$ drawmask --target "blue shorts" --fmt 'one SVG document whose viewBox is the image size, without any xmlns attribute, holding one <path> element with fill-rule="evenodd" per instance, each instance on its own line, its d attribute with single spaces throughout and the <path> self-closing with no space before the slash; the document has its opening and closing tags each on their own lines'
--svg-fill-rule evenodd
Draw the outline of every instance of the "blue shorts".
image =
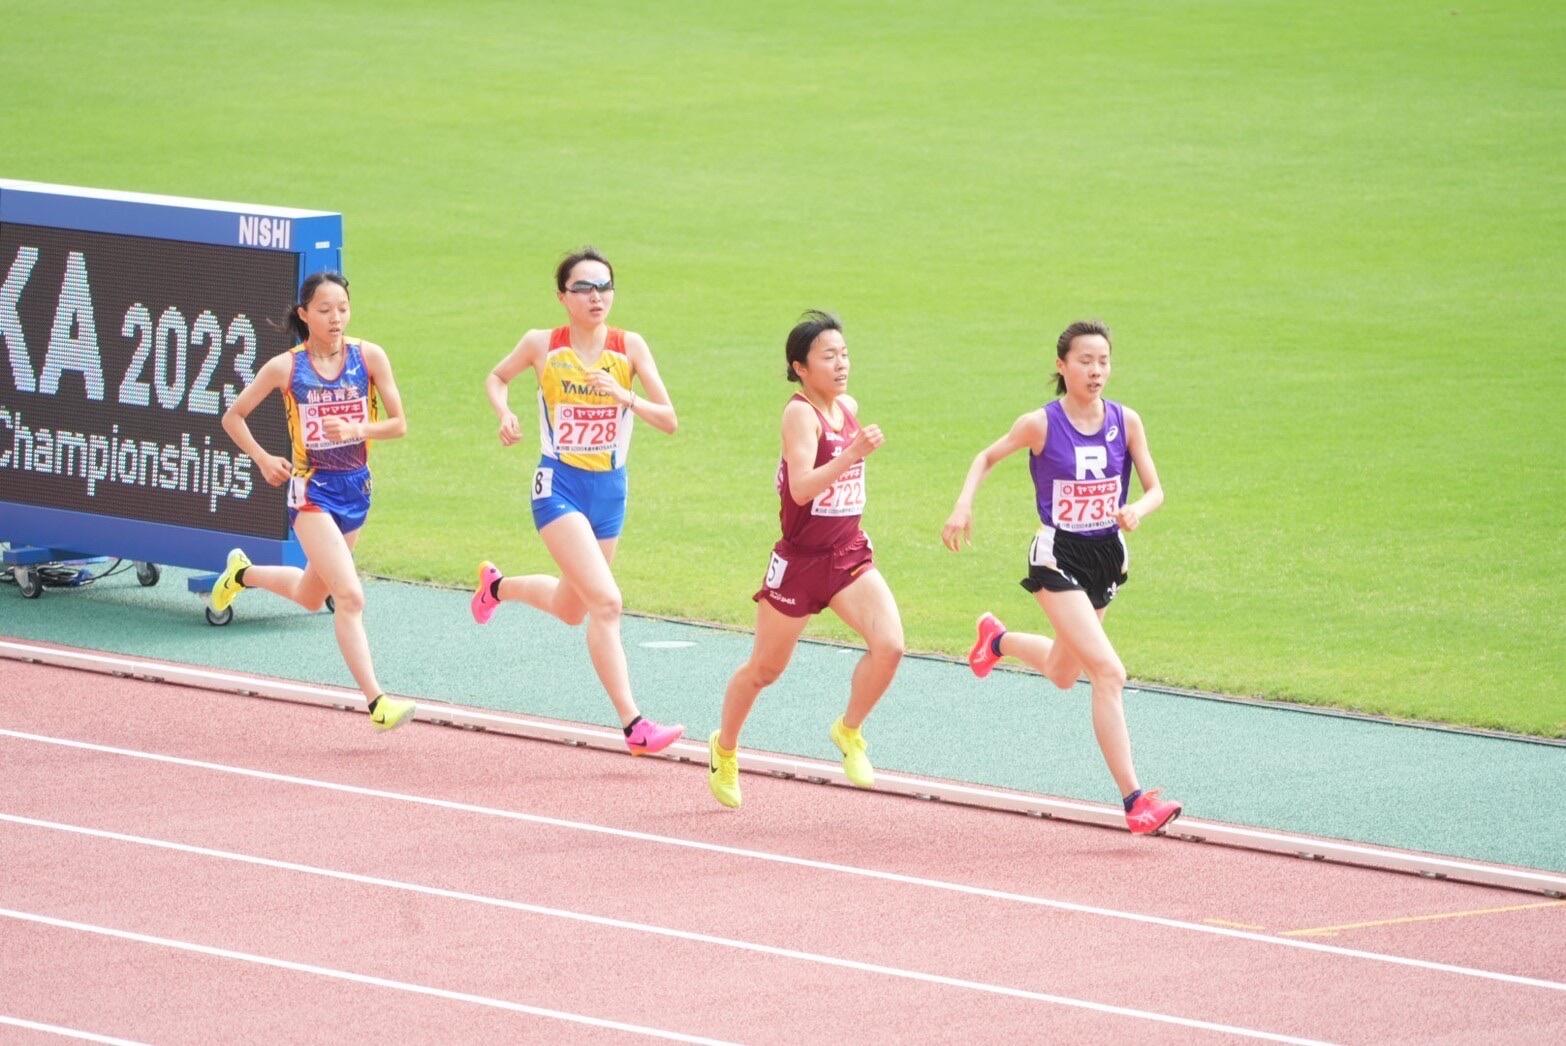
<svg viewBox="0 0 1566 1046">
<path fill-rule="evenodd" d="M 369 510 L 371 499 L 371 479 L 370 470 L 366 467 L 348 472 L 317 471 L 306 477 L 296 476 L 290 479 L 288 493 L 289 522 L 291 527 L 299 512 L 320 511 L 330 515 L 342 533 L 349 534 L 363 526 Z"/>
<path fill-rule="evenodd" d="M 618 537 L 623 527 L 627 495 L 626 471 L 624 467 L 607 471 L 589 471 L 544 457 L 535 472 L 531 483 L 532 511 L 536 529 L 541 529 L 562 516 L 575 512 L 585 516 L 596 538 L 601 540 Z"/>
</svg>

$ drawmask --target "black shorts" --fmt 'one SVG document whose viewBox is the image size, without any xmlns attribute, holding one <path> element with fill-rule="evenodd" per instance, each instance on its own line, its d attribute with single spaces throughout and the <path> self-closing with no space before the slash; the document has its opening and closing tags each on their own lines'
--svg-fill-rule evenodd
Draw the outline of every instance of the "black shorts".
<svg viewBox="0 0 1566 1046">
<path fill-rule="evenodd" d="M 1029 575 L 1019 583 L 1032 594 L 1042 590 L 1054 592 L 1078 590 L 1086 592 L 1094 609 L 1103 609 L 1112 601 L 1118 589 L 1128 578 L 1129 553 L 1122 535 L 1118 530 L 1108 536 L 1088 538 L 1044 525 L 1034 538 L 1029 551 Z"/>
</svg>

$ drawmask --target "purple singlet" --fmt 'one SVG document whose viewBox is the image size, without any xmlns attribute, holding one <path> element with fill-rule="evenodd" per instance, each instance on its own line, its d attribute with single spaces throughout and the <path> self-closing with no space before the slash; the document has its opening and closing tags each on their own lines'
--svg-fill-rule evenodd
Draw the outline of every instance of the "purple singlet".
<svg viewBox="0 0 1566 1046">
<path fill-rule="evenodd" d="M 1128 490 L 1126 434 L 1122 404 L 1104 399 L 1105 415 L 1102 429 L 1091 435 L 1083 435 L 1069 422 L 1060 399 L 1045 404 L 1048 431 L 1043 454 L 1030 454 L 1030 471 L 1035 485 L 1037 506 L 1041 522 L 1056 529 L 1091 538 L 1102 537 L 1116 533 L 1115 512 L 1126 503 Z"/>
</svg>

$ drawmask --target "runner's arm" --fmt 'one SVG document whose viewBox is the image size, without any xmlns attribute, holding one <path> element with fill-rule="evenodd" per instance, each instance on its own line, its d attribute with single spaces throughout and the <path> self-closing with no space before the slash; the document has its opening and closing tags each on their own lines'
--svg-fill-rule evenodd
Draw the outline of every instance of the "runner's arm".
<svg viewBox="0 0 1566 1046">
<path fill-rule="evenodd" d="M 659 373 L 649 346 L 639 333 L 626 332 L 627 351 L 635 377 L 640 379 L 645 395 L 637 396 L 628 389 L 625 402 L 635 415 L 661 431 L 671 435 L 676 432 L 678 425 L 675 409 Z"/>
<path fill-rule="evenodd" d="M 1019 417 L 1007 433 L 982 451 L 973 459 L 952 512 L 942 529 L 942 542 L 949 550 L 958 551 L 964 542 L 971 544 L 973 502 L 980 486 L 992 468 L 1002 460 L 1025 447 L 1036 453 L 1042 453 L 1047 435 L 1047 422 L 1042 410 L 1030 412 Z"/>
<path fill-rule="evenodd" d="M 860 453 L 853 449 L 864 442 L 856 438 L 854 444 L 820 467 L 815 466 L 816 450 L 820 436 L 819 427 L 814 409 L 800 399 L 791 399 L 785 408 L 782 421 L 783 456 L 788 465 L 789 495 L 798 505 L 809 504 L 854 465 L 863 460 L 867 452 Z"/>
<path fill-rule="evenodd" d="M 287 381 L 292 367 L 291 353 L 282 353 L 269 360 L 224 413 L 221 420 L 222 427 L 237 446 L 258 466 L 267 482 L 277 487 L 292 474 L 292 459 L 272 454 L 264 449 L 255 438 L 246 421 L 247 416 L 272 392 L 282 389 Z"/>
<path fill-rule="evenodd" d="M 527 368 L 536 368 L 547 350 L 547 331 L 529 330 L 513 350 L 495 366 L 485 379 L 485 390 L 492 409 L 500 420 L 499 439 L 503 446 L 511 446 L 521 440 L 520 423 L 508 403 L 509 383 Z"/>
<path fill-rule="evenodd" d="M 376 391 L 385 409 L 386 417 L 375 422 L 366 421 L 348 426 L 359 431 L 349 433 L 353 438 L 383 440 L 398 438 L 406 434 L 407 426 L 399 389 L 396 384 L 388 356 L 381 347 L 372 343 L 361 343 L 361 348 Z M 336 419 L 328 419 L 328 438 L 340 438 L 331 432 L 331 421 Z"/>
<path fill-rule="evenodd" d="M 1143 495 L 1135 501 L 1124 506 L 1116 513 L 1116 520 L 1122 530 L 1133 531 L 1145 516 L 1160 507 L 1164 501 L 1164 493 L 1147 442 L 1145 428 L 1139 415 L 1128 407 L 1124 409 L 1127 432 L 1127 447 L 1143 490 Z"/>
</svg>

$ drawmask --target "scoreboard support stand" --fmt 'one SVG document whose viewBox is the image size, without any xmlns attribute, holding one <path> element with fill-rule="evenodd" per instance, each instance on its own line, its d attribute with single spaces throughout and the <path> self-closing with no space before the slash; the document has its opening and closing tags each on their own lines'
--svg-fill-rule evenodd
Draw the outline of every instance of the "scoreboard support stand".
<svg viewBox="0 0 1566 1046">
<path fill-rule="evenodd" d="M 95 563 L 107 562 L 109 558 L 68 549 L 39 547 L 23 545 L 0 548 L 0 568 L 8 569 L 23 598 L 35 599 L 40 597 L 45 587 L 71 588 L 84 586 L 97 579 L 88 568 Z M 144 587 L 157 585 L 162 575 L 159 565 L 135 560 L 133 566 L 139 583 Z"/>
<path fill-rule="evenodd" d="M 221 428 L 221 415 L 267 360 L 294 345 L 285 321 L 304 279 L 313 272 L 342 269 L 342 217 L 337 213 L 73 187 L 0 179 L 0 542 L 9 544 L 0 563 L 10 568 L 27 595 L 37 596 L 53 562 L 99 555 L 134 562 L 142 585 L 157 584 L 160 564 L 194 568 L 189 591 L 207 593 L 230 548 L 242 547 L 256 564 L 303 566 L 304 554 L 288 523 L 284 490 L 271 487 Z M 284 452 L 288 438 L 282 406 L 270 400 L 248 418 L 258 441 L 274 452 Z"/>
</svg>

